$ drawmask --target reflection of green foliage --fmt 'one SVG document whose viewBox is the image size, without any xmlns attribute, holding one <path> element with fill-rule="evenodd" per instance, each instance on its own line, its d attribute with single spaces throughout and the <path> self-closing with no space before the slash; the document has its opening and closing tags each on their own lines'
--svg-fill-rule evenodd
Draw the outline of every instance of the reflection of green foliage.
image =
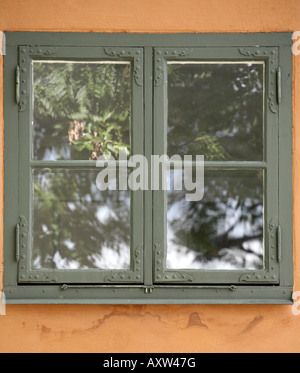
<svg viewBox="0 0 300 373">
<path fill-rule="evenodd" d="M 121 147 L 130 151 L 130 70 L 127 65 L 63 63 L 57 64 L 34 62 L 34 155 L 36 159 L 45 159 L 46 150 L 54 151 L 57 159 L 94 159 L 103 154 L 117 156 Z M 241 65 L 221 67 L 207 66 L 200 71 L 193 67 L 170 65 L 169 73 L 168 155 L 203 154 L 206 160 L 262 160 L 262 76 L 261 69 Z M 95 174 L 82 171 L 66 171 L 47 178 L 47 186 L 39 179 L 35 178 L 34 219 L 34 256 L 43 268 L 55 268 L 54 258 L 55 252 L 68 262 L 74 261 L 82 268 L 95 266 L 93 254 L 101 254 L 102 247 L 110 247 L 118 252 L 122 243 L 129 243 L 129 210 L 127 202 L 119 198 L 122 192 L 95 192 L 90 189 L 96 178 Z M 223 174 L 223 180 L 205 179 L 205 200 L 196 203 L 192 202 L 180 205 L 185 192 L 169 194 L 169 205 L 178 208 L 176 215 L 170 222 L 175 234 L 174 244 L 186 246 L 197 253 L 197 259 L 207 261 L 214 258 L 223 258 L 236 264 L 235 257 L 225 258 L 223 250 L 229 248 L 236 252 L 250 253 L 245 244 L 254 239 L 262 240 L 262 185 L 253 174 L 244 181 L 230 180 Z M 226 219 L 228 212 L 235 209 L 241 211 L 237 218 L 227 230 L 217 231 L 218 224 Z M 246 221 L 254 228 L 250 235 L 232 236 L 234 226 Z M 97 215 L 101 206 L 107 206 L 111 213 L 108 219 L 100 222 Z M 257 267 L 261 265 L 261 257 L 257 255 Z M 68 242 L 73 244 L 74 248 L 68 247 Z"/>
<path fill-rule="evenodd" d="M 205 64 L 195 65 L 187 64 L 179 65 L 173 64 L 168 66 L 168 154 L 193 154 L 204 155 L 206 160 L 262 160 L 263 102 L 262 96 L 263 88 L 263 70 L 262 65 L 234 64 Z"/>
<path fill-rule="evenodd" d="M 130 65 L 75 63 L 34 63 L 34 110 L 35 132 L 35 156 L 39 159 L 44 159 L 45 149 L 54 150 L 58 159 L 66 158 L 77 159 L 94 159 L 103 154 L 117 156 L 120 147 L 130 150 L 129 130 L 130 126 Z M 71 155 L 67 156 L 64 151 L 70 144 Z"/>
<path fill-rule="evenodd" d="M 251 64 L 190 64 L 173 64 L 168 66 L 168 155 L 178 154 L 182 156 L 186 154 L 203 155 L 206 161 L 253 161 L 262 160 L 263 152 L 263 65 Z M 262 255 L 251 250 L 251 241 L 262 242 L 263 226 L 262 197 L 263 193 L 261 181 L 252 172 L 241 174 L 230 180 L 231 171 L 216 171 L 209 177 L 205 177 L 205 185 L 204 200 L 197 202 L 182 202 L 185 198 L 185 191 L 168 194 L 168 204 L 169 208 L 168 223 L 175 235 L 168 244 L 187 248 L 196 254 L 196 259 L 205 262 L 215 259 L 220 259 L 237 267 L 244 268 L 247 254 L 253 254 L 254 266 L 261 269 Z M 237 228 L 243 224 L 250 226 L 249 230 L 237 232 Z M 227 228 L 221 227 L 225 224 Z"/>
<path fill-rule="evenodd" d="M 128 249 L 130 240 L 129 233 L 129 213 L 128 194 L 123 191 L 100 191 L 95 188 L 95 182 L 98 171 L 74 170 L 56 171 L 51 173 L 40 171 L 35 173 L 34 223 L 34 246 L 33 259 L 43 268 L 56 268 L 54 257 L 58 254 L 65 262 L 66 266 L 73 262 L 80 268 L 96 268 L 95 255 L 101 255 L 103 247 L 108 247 L 120 254 L 120 247 L 125 245 Z M 102 211 L 101 222 L 98 216 Z"/>
<path fill-rule="evenodd" d="M 213 135 L 209 135 L 203 132 L 198 134 L 200 135 L 194 139 L 194 143 L 193 141 L 189 146 L 190 149 L 192 154 L 205 154 L 206 159 L 209 160 L 213 159 L 224 160 L 228 159 L 230 157 L 227 152 L 224 148 L 218 141 L 217 137 Z"/>
<path fill-rule="evenodd" d="M 33 70 L 34 86 L 34 159 L 49 159 L 49 151 L 54 153 L 54 159 L 96 159 L 101 155 L 112 155 L 117 158 L 120 147 L 130 153 L 130 115 L 131 87 L 130 66 L 126 64 L 63 63 L 44 63 L 35 62 Z M 33 257 L 42 268 L 55 268 L 54 256 L 58 254 L 67 264 L 72 262 L 81 268 L 96 268 L 95 254 L 101 255 L 103 247 L 108 247 L 118 253 L 122 245 L 129 246 L 129 207 L 127 202 L 128 196 L 120 198 L 121 192 L 103 192 L 92 190 L 98 172 L 78 170 L 68 170 L 46 174 L 37 173 L 34 182 L 34 250 Z M 109 216 L 103 220 L 99 220 L 99 213 L 106 214 L 109 209 Z"/>
</svg>

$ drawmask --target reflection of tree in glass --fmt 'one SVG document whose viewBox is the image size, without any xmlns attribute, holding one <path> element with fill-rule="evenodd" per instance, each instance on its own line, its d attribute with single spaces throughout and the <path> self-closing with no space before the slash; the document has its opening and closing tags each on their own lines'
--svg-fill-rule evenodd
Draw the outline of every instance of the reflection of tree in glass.
<svg viewBox="0 0 300 373">
<path fill-rule="evenodd" d="M 221 64 L 188 64 L 168 64 L 168 155 L 181 154 L 204 155 L 206 160 L 262 160 L 263 120 L 263 64 Z"/>
<path fill-rule="evenodd" d="M 218 174 L 207 172 L 205 176 L 205 190 L 203 200 L 195 202 L 185 202 L 185 191 L 172 191 L 168 193 L 168 251 L 184 248 L 182 256 L 188 252 L 193 253 L 195 262 L 198 262 L 199 267 L 204 266 L 217 260 L 219 266 L 238 268 L 262 268 L 263 254 L 262 242 L 263 234 L 263 203 L 262 174 L 253 172 L 235 173 L 218 172 Z"/>
<path fill-rule="evenodd" d="M 101 155 L 105 154 L 117 157 L 120 147 L 130 150 L 129 130 L 130 126 L 130 64 L 98 63 L 54 63 L 36 62 L 33 66 L 34 90 L 34 159 L 96 159 Z"/>
<path fill-rule="evenodd" d="M 37 268 L 104 268 L 112 266 L 118 268 L 128 267 L 130 235 L 129 224 L 130 220 L 129 191 L 99 191 L 95 184 L 98 171 L 70 170 L 47 172 L 41 170 L 35 172 L 34 217 L 34 245 L 33 260 Z M 104 249 L 110 249 L 110 256 L 103 257 Z M 127 256 L 122 258 L 125 252 Z"/>
<path fill-rule="evenodd" d="M 33 65 L 34 95 L 34 158 L 38 160 L 85 159 L 95 160 L 101 155 L 112 155 L 117 158 L 120 147 L 130 152 L 130 128 L 131 88 L 130 65 L 126 63 L 119 64 L 111 63 L 42 62 L 35 61 Z M 129 263 L 129 224 L 130 220 L 129 193 L 121 191 L 109 191 L 101 192 L 94 186 L 98 171 L 69 170 L 61 171 L 56 170 L 52 172 L 35 171 L 34 186 L 34 248 L 33 257 L 34 265 L 38 268 L 127 268 Z"/>
</svg>

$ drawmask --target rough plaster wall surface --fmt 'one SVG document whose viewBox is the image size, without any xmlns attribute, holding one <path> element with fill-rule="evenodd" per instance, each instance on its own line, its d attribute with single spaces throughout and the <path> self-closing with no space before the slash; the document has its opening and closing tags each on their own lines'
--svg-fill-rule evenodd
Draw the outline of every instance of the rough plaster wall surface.
<svg viewBox="0 0 300 373">
<path fill-rule="evenodd" d="M 11 305 L 6 307 L 6 316 L 0 316 L 0 352 L 185 352 L 300 352 L 300 316 L 293 315 L 292 306 L 256 305 L 139 305 L 130 306 L 60 305 Z M 226 0 L 83 0 L 52 0 L 48 2 L 37 0 L 1 0 L 0 17 L 0 31 L 43 31 L 118 32 L 272 32 L 300 30 L 300 0 Z M 298 245 L 300 228 L 299 216 L 300 206 L 300 163 L 300 55 L 294 57 L 294 114 L 294 238 L 295 290 L 300 290 L 300 262 Z M 0 146 L 3 151 L 3 61 L 1 56 L 0 71 L 0 123 L 2 130 L 0 134 Z M 2 287 L 2 270 L 3 246 L 1 240 L 0 257 L 0 284 Z M 0 156 L 0 174 L 3 175 L 3 155 L 1 151 Z M 2 181 L 0 187 L 0 195 L 4 194 Z M 0 234 L 2 238 L 3 227 L 0 223 Z M 1 199 L 0 207 L 3 211 L 3 204 Z"/>
<path fill-rule="evenodd" d="M 147 306 L 141 305 L 127 306 L 40 306 L 29 305 L 25 306 L 8 306 L 7 316 L 1 318 L 0 325 L 2 334 L 0 342 L 0 352 L 94 352 L 109 353 L 113 352 L 138 353 L 146 352 L 159 353 L 175 352 L 182 353 L 215 352 L 299 352 L 299 319 L 291 315 L 290 306 L 275 307 L 271 306 L 175 306 Z"/>
</svg>

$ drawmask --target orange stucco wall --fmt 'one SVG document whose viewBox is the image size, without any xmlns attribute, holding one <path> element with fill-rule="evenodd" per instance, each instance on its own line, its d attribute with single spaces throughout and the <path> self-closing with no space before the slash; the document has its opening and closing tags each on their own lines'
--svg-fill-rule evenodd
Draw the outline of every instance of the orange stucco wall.
<svg viewBox="0 0 300 373">
<path fill-rule="evenodd" d="M 293 315 L 291 305 L 156 305 L 116 306 L 104 305 L 8 305 L 6 309 L 6 316 L 0 316 L 0 352 L 183 352 L 300 352 L 300 316 Z M 300 31 L 300 0 L 115 0 L 0 0 L 0 31 L 65 31 L 98 32 L 253 32 Z M 300 55 L 294 57 L 294 237 L 295 291 L 300 291 L 300 85 Z M 3 118 L 2 59 L 0 65 L 0 146 L 3 150 Z M 1 239 L 0 258 L 0 290 L 2 285 L 2 264 L 3 252 Z M 3 174 L 3 157 L 0 151 L 0 175 Z M 1 177 L 0 193 L 2 196 L 3 188 Z M 1 219 L 0 226 L 0 236 L 3 230 Z M 3 208 L 2 198 L 0 200 L 0 208 Z"/>
</svg>

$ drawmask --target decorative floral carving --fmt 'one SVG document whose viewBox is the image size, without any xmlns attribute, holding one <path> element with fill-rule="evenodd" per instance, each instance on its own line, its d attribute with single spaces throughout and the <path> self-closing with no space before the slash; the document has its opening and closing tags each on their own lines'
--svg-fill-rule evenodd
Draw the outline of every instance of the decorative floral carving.
<svg viewBox="0 0 300 373">
<path fill-rule="evenodd" d="M 29 50 L 30 55 L 34 56 L 36 55 L 40 56 L 43 55 L 47 56 L 55 54 L 57 50 L 57 48 L 53 47 L 35 46 L 31 46 L 30 45 Z"/>
<path fill-rule="evenodd" d="M 122 58 L 123 57 L 132 57 L 134 65 L 133 66 L 133 75 L 135 82 L 138 86 L 143 86 L 142 64 L 142 53 L 141 49 L 135 48 L 128 49 L 122 48 L 114 48 L 108 47 L 110 48 L 104 48 L 104 52 L 109 56 Z"/>
<path fill-rule="evenodd" d="M 19 46 L 19 65 L 17 85 L 16 90 L 17 88 L 17 94 L 19 111 L 24 111 L 28 104 L 29 98 L 28 91 L 29 93 L 28 74 L 28 70 L 30 66 L 29 56 L 47 56 L 55 54 L 57 49 L 53 47 L 36 46 L 32 45 L 33 46 Z"/>
<path fill-rule="evenodd" d="M 242 55 L 243 55 L 247 57 L 264 58 L 262 57 L 267 58 L 266 57 L 270 59 L 270 65 L 271 73 L 272 85 L 271 83 L 268 90 L 269 94 L 267 98 L 269 110 L 274 114 L 278 114 L 278 106 L 276 100 L 276 80 L 275 69 L 276 53 L 276 49 L 272 48 L 252 47 L 250 48 L 238 48 L 238 52 Z"/>
<path fill-rule="evenodd" d="M 243 48 L 239 48 L 238 50 L 240 54 L 241 54 L 248 57 L 250 56 L 257 57 L 257 54 L 258 50 L 247 50 Z M 259 56 L 259 53 L 258 54 Z"/>
<path fill-rule="evenodd" d="M 192 282 L 193 280 L 193 276 L 185 272 L 181 271 L 176 271 L 170 270 L 166 271 L 163 267 L 163 263 L 164 261 L 163 256 L 163 252 L 159 244 L 154 244 L 155 250 L 154 249 L 155 257 L 155 261 L 156 265 L 155 270 L 155 280 L 159 282 L 159 281 L 166 282 L 175 282 L 179 283 L 184 282 Z"/>
<path fill-rule="evenodd" d="M 58 282 L 57 277 L 50 273 L 38 271 L 31 271 L 28 267 L 27 259 L 28 251 L 28 239 L 29 225 L 27 220 L 24 216 L 20 216 L 18 222 L 19 232 L 19 243 L 18 241 L 20 253 L 19 260 L 19 275 L 20 281 L 29 281 L 54 282 Z"/>
<path fill-rule="evenodd" d="M 269 269 L 266 271 L 261 271 L 260 273 L 257 271 L 252 272 L 241 275 L 239 279 L 240 282 L 262 282 L 277 281 L 278 277 L 277 272 L 278 266 L 276 262 L 276 248 L 277 250 L 276 241 L 276 232 L 278 225 L 278 217 L 273 217 L 269 222 L 268 226 L 269 234 L 268 240 L 269 246 L 269 252 L 270 256 L 269 263 Z"/>
<path fill-rule="evenodd" d="M 155 59 L 154 80 L 154 86 L 158 86 L 162 85 L 165 77 L 164 69 L 164 65 L 165 61 L 164 57 L 166 57 L 170 58 L 170 56 L 174 58 L 183 57 L 190 55 L 193 51 L 193 50 L 194 49 L 190 48 L 168 49 L 170 48 L 166 49 L 156 49 L 155 55 Z"/>
<path fill-rule="evenodd" d="M 278 110 L 277 111 L 278 106 L 277 105 L 274 101 L 274 99 L 272 99 L 269 95 L 268 100 L 268 106 L 271 112 L 275 114 L 277 114 Z"/>
<path fill-rule="evenodd" d="M 141 267 L 140 266 L 142 262 L 142 250 L 139 244 L 135 249 L 133 255 L 134 260 L 133 261 L 133 270 L 118 270 L 120 271 L 112 270 L 105 278 L 105 282 L 138 282 L 142 281 L 141 271 Z"/>
</svg>

